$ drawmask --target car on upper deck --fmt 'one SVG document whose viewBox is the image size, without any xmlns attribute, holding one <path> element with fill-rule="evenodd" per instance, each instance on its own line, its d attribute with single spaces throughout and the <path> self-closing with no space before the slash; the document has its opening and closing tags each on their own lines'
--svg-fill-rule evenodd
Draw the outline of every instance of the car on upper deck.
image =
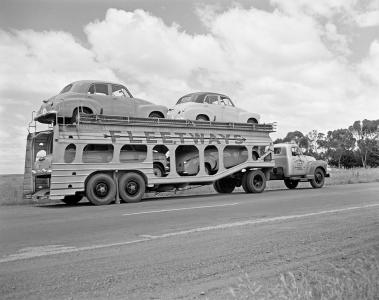
<svg viewBox="0 0 379 300">
<path fill-rule="evenodd" d="M 221 94 L 209 92 L 198 92 L 185 95 L 179 99 L 173 108 L 169 109 L 167 117 L 171 119 L 183 119 L 207 121 L 229 122 L 242 123 L 259 123 L 260 119 L 260 115 L 256 113 L 252 113 L 236 107 L 232 101 L 228 96 Z"/>
<path fill-rule="evenodd" d="M 168 109 L 165 106 L 157 105 L 145 100 L 134 98 L 127 88 L 121 84 L 104 81 L 92 80 L 81 80 L 69 84 L 57 95 L 45 100 L 36 115 L 35 120 L 39 122 L 48 124 L 55 121 L 56 117 L 63 119 L 68 122 L 74 123 L 78 121 L 79 112 L 89 114 L 99 114 L 123 116 L 159 118 L 166 118 Z"/>
</svg>

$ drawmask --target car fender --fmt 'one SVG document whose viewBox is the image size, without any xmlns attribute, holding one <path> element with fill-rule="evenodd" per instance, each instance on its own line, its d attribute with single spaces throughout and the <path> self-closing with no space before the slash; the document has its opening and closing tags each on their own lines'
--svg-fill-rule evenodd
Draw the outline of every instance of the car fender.
<svg viewBox="0 0 379 300">
<path fill-rule="evenodd" d="M 260 119 L 260 115 L 255 113 L 252 113 L 244 111 L 240 111 L 239 114 L 239 118 L 237 118 L 241 121 L 239 122 L 246 123 L 249 119 L 254 118 L 258 121 L 259 124 Z"/>
<path fill-rule="evenodd" d="M 96 101 L 92 99 L 86 98 L 66 98 L 61 101 L 61 102 L 57 104 L 57 107 L 60 113 L 62 112 L 63 115 L 67 117 L 71 117 L 75 109 L 79 107 L 87 107 L 91 109 L 94 114 L 100 114 L 101 110 L 101 105 Z"/>
<path fill-rule="evenodd" d="M 195 120 L 198 115 L 206 115 L 208 116 L 210 121 L 214 121 L 215 115 L 213 111 L 209 108 L 205 107 L 198 108 L 200 107 L 188 107 L 185 109 L 184 116 L 185 114 L 185 119 Z"/>
<path fill-rule="evenodd" d="M 137 105 L 136 108 L 136 116 L 141 117 L 145 117 L 147 118 L 150 114 L 150 113 L 155 111 L 160 112 L 163 114 L 164 118 L 168 118 L 167 117 L 168 108 L 162 105 L 147 104 L 143 104 L 141 105 Z"/>
</svg>

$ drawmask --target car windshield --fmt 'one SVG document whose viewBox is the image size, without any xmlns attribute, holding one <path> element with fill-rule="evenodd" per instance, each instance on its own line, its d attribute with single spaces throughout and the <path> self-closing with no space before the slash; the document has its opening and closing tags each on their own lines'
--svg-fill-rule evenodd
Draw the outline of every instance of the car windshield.
<svg viewBox="0 0 379 300">
<path fill-rule="evenodd" d="M 62 94 L 70 91 L 73 85 L 74 84 L 70 84 L 68 85 L 62 89 L 63 90 L 59 93 Z"/>
<path fill-rule="evenodd" d="M 192 95 L 187 95 L 180 98 L 176 104 L 181 104 L 191 102 L 202 103 L 204 99 L 205 95 L 203 94 L 190 94 Z"/>
</svg>

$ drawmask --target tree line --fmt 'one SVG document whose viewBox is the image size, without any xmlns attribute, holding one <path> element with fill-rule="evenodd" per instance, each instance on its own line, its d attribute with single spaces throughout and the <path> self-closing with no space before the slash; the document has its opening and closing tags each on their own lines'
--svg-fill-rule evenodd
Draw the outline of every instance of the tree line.
<svg viewBox="0 0 379 300">
<path fill-rule="evenodd" d="M 379 167 L 379 120 L 365 120 L 361 121 L 356 121 L 348 128 L 329 131 L 325 134 L 314 130 L 305 135 L 300 131 L 288 132 L 285 138 L 275 140 L 274 143 L 293 142 L 297 143 L 303 150 L 305 154 L 313 156 L 317 159 L 322 159 L 328 161 L 329 165 L 339 167 L 349 168 L 358 167 Z"/>
</svg>

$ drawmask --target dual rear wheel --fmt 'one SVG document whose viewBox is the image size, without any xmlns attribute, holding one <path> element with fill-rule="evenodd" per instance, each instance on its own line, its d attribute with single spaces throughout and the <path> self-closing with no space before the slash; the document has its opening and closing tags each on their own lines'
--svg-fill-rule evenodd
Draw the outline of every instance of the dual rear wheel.
<svg viewBox="0 0 379 300">
<path fill-rule="evenodd" d="M 246 193 L 259 193 L 263 192 L 266 186 L 266 177 L 264 173 L 260 170 L 253 170 L 251 171 L 247 171 L 242 177 L 242 187 Z M 215 181 L 213 185 L 215 189 L 218 193 L 232 193 L 237 185 L 237 180 L 234 178 L 227 177 L 219 180 Z"/>
<path fill-rule="evenodd" d="M 110 203 L 115 200 L 117 192 L 116 184 L 113 178 L 110 174 L 106 173 L 97 173 L 90 177 L 86 184 L 86 195 L 88 199 L 92 204 L 97 205 L 106 205 Z M 144 178 L 138 173 L 134 172 L 129 172 L 121 175 L 118 180 L 119 194 L 120 198 L 125 202 L 138 202 L 142 199 L 146 187 Z"/>
</svg>

